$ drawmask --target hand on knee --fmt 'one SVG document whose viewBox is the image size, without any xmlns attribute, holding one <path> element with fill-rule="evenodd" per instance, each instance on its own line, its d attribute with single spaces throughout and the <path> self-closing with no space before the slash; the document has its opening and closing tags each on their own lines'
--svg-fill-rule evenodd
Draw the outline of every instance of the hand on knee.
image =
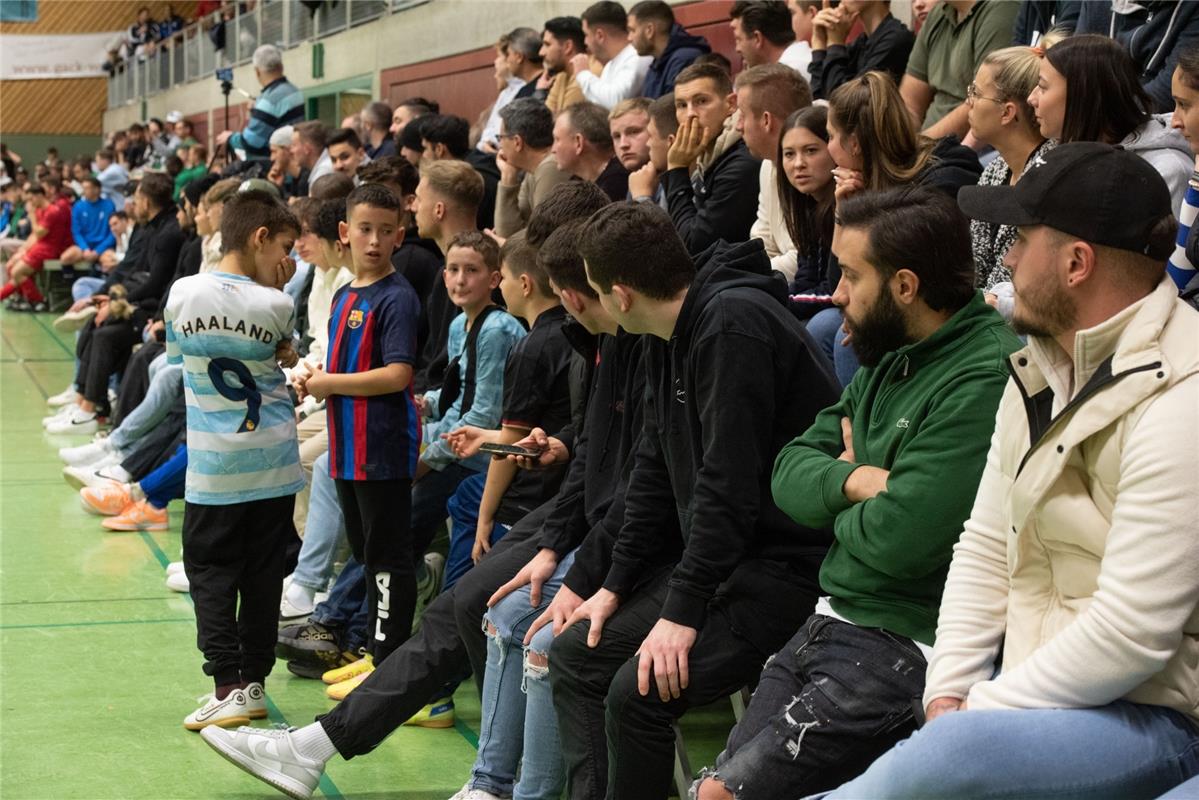
<svg viewBox="0 0 1199 800">
<path fill-rule="evenodd" d="M 697 800 L 733 800 L 734 795 L 730 792 L 720 780 L 716 778 L 710 777 L 703 780 L 699 786 L 696 795 Z"/>
</svg>

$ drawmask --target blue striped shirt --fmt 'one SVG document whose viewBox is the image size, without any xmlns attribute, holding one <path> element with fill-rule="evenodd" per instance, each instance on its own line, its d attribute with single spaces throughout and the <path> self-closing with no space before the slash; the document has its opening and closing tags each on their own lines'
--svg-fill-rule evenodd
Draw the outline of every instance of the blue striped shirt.
<svg viewBox="0 0 1199 800">
<path fill-rule="evenodd" d="M 183 365 L 187 423 L 188 462 L 185 495 L 187 502 L 205 505 L 228 505 L 295 494 L 306 485 L 300 465 L 294 412 L 284 376 L 274 356 L 279 341 L 289 339 L 294 328 L 294 304 L 288 296 L 277 290 L 259 285 L 247 277 L 217 271 L 179 279 L 173 286 L 164 314 L 168 362 Z"/>
<path fill-rule="evenodd" d="M 269 139 L 276 129 L 304 121 L 304 97 L 298 89 L 284 78 L 280 77 L 263 88 L 250 114 L 250 121 L 242 131 L 234 133 L 229 140 L 229 147 L 245 151 L 247 160 L 270 160 Z"/>
</svg>

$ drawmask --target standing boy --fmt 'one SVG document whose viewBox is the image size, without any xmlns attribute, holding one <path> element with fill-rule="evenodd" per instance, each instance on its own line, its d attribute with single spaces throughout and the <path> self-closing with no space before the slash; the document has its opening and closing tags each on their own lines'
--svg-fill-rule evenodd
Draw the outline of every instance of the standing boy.
<svg viewBox="0 0 1199 800">
<path fill-rule="evenodd" d="M 328 399 L 329 473 L 334 479 L 354 557 L 365 566 L 370 610 L 366 663 L 378 662 L 409 637 L 417 598 L 410 516 L 410 490 L 420 447 L 419 421 L 411 388 L 420 302 L 410 284 L 394 270 L 390 258 L 402 234 L 400 200 L 381 184 L 364 184 L 346 198 L 347 220 L 339 225 L 342 241 L 348 241 L 356 278 L 333 295 L 326 366 L 298 379 L 301 394 L 311 394 L 317 401 Z"/>
<path fill-rule="evenodd" d="M 164 312 L 168 361 L 183 365 L 188 414 L 188 461 L 182 552 L 197 616 L 198 644 L 205 657 L 204 672 L 215 680 L 214 696 L 184 720 L 185 728 L 196 731 L 210 725 L 235 726 L 266 716 L 264 682 L 272 668 L 286 542 L 295 535 L 292 519 L 294 495 L 303 485 L 292 405 L 277 360 L 296 362 L 289 340 L 294 326 L 294 303 L 279 290 L 295 270 L 288 256 L 299 233 L 299 223 L 284 205 L 266 193 L 249 190 L 230 199 L 222 219 L 223 256 L 217 271 L 184 278 L 174 284 Z"/>
</svg>

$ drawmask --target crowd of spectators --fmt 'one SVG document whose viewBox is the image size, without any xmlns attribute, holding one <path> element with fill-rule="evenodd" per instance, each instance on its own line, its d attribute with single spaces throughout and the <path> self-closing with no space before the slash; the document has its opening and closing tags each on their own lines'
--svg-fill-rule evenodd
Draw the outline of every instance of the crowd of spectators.
<svg viewBox="0 0 1199 800">
<path fill-rule="evenodd" d="M 168 529 L 170 501 L 184 498 L 182 561 L 168 568 L 167 587 L 192 594 L 210 696 L 183 721 L 229 761 L 292 797 L 311 797 L 330 759 L 364 756 L 401 725 L 452 726 L 455 689 L 472 674 L 483 703 L 477 759 L 456 798 L 664 798 L 672 789 L 677 720 L 694 708 L 757 687 L 716 762 L 694 777 L 693 798 L 1188 797 L 1199 791 L 1199 542 L 1193 484 L 1199 457 L 1199 233 L 1199 17 L 1188 2 L 913 2 L 914 33 L 881 1 L 738 0 L 729 9 L 738 72 L 660 1 L 597 2 L 582 12 L 507 31 L 495 41 L 495 102 L 471 120 L 443 112 L 435 97 L 371 103 L 336 129 L 309 119 L 273 45 L 253 54 L 260 91 L 246 127 L 214 136 L 227 161 L 219 170 L 181 113 L 116 132 L 93 159 L 26 166 L 5 149 L 0 248 L 8 248 L 8 310 L 47 310 L 32 276 L 51 258 L 72 268 L 74 303 L 54 326 L 77 335 L 75 382 L 52 399 L 47 431 L 96 437 L 60 451 L 67 480 L 109 531 Z M 312 724 L 284 731 L 250 726 L 267 715 L 265 685 L 277 657 L 339 704 Z M 149 18 L 129 32 L 153 40 Z"/>
</svg>

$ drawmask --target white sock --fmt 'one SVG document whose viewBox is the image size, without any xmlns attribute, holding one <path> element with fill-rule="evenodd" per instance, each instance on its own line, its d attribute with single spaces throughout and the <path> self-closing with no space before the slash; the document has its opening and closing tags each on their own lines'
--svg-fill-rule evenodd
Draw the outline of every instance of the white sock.
<svg viewBox="0 0 1199 800">
<path fill-rule="evenodd" d="M 127 485 L 132 501 L 139 502 L 145 499 L 145 495 L 138 483 L 132 483 Z"/>
<path fill-rule="evenodd" d="M 293 743 L 300 754 L 323 765 L 333 758 L 338 752 L 335 746 L 324 730 L 320 723 L 314 723 L 292 731 L 291 736 Z"/>
<path fill-rule="evenodd" d="M 288 587 L 286 598 L 290 604 L 300 611 L 310 611 L 314 609 L 314 602 L 315 590 L 309 588 L 298 584 L 293 581 Z"/>
</svg>

